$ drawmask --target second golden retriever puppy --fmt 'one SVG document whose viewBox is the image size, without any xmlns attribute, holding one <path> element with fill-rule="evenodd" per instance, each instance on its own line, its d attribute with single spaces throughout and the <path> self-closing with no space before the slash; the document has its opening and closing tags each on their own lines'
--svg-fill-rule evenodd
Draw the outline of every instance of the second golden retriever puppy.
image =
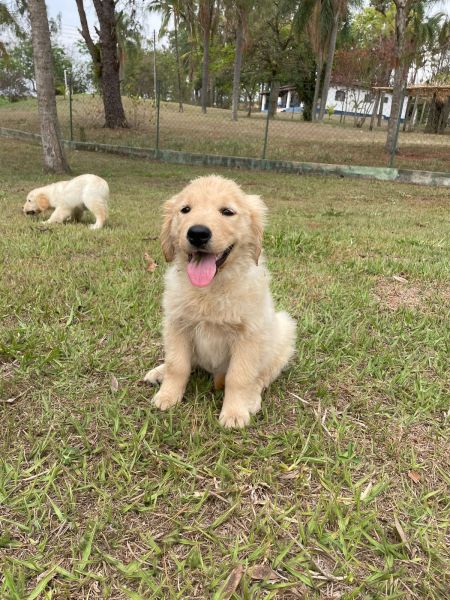
<svg viewBox="0 0 450 600">
<path fill-rule="evenodd" d="M 78 220 L 85 209 L 90 210 L 97 219 L 90 229 L 99 229 L 103 227 L 108 215 L 109 187 L 105 180 L 95 175 L 86 174 L 74 178 L 68 181 L 62 181 L 32 190 L 28 195 L 23 210 L 25 214 L 36 214 L 53 208 L 54 211 L 46 223 L 61 223 L 70 219 Z"/>
<path fill-rule="evenodd" d="M 145 381 L 162 384 L 152 403 L 164 411 L 182 400 L 192 368 L 198 366 L 213 374 L 216 388 L 225 385 L 224 400 L 219 420 L 224 427 L 242 427 L 248 424 L 251 416 L 260 410 L 262 392 L 279 374 L 294 352 L 296 329 L 295 321 L 285 312 L 275 312 L 269 286 L 269 276 L 261 252 L 266 207 L 259 196 L 245 194 L 235 182 L 215 175 L 196 179 L 165 204 L 161 240 L 163 252 L 167 261 L 175 263 L 167 271 L 165 279 L 163 336 L 166 362 L 146 373 Z"/>
</svg>

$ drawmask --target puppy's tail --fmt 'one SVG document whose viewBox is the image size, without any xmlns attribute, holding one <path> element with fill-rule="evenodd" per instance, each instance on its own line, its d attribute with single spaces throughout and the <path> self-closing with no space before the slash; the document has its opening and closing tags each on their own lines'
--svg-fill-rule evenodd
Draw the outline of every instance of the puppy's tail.
<svg viewBox="0 0 450 600">
<path fill-rule="evenodd" d="M 264 387 L 268 387 L 271 382 L 276 379 L 292 357 L 295 351 L 296 329 L 296 321 L 287 313 L 283 311 L 275 314 L 273 342 L 272 351 L 272 362 L 264 374 L 263 383 Z"/>
</svg>

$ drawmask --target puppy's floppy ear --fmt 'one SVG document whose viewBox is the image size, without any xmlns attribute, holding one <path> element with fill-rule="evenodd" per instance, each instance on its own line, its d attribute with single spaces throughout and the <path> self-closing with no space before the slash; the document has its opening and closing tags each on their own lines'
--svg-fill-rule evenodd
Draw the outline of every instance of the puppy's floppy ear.
<svg viewBox="0 0 450 600">
<path fill-rule="evenodd" d="M 256 195 L 247 195 L 247 201 L 250 211 L 250 224 L 252 236 L 252 243 L 251 243 L 253 255 L 256 265 L 257 265 L 261 253 L 262 247 L 263 234 L 266 218 L 267 208 L 262 199 Z"/>
<path fill-rule="evenodd" d="M 50 205 L 48 197 L 43 193 L 41 193 L 36 196 L 35 201 L 36 205 L 39 209 L 39 210 L 43 211 L 47 210 L 50 206 Z"/>
<path fill-rule="evenodd" d="M 177 197 L 175 196 L 168 200 L 163 207 L 163 221 L 160 236 L 160 241 L 165 260 L 169 262 L 173 261 L 175 254 L 175 248 L 173 242 L 171 230 L 171 226 L 174 213 L 174 207 Z"/>
</svg>

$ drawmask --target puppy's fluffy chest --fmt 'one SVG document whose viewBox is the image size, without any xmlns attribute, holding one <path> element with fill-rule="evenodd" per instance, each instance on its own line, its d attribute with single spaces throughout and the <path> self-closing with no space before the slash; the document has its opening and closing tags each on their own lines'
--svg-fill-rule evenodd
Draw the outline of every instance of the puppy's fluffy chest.
<svg viewBox="0 0 450 600">
<path fill-rule="evenodd" d="M 168 270 L 166 277 L 166 287 L 164 297 L 164 303 L 165 313 L 179 321 L 186 327 L 195 328 L 199 325 L 205 324 L 216 327 L 226 332 L 235 332 L 243 327 L 254 310 L 255 306 L 263 302 L 268 289 L 268 280 L 266 268 L 262 266 L 258 268 L 254 267 L 236 277 L 231 273 L 219 274 L 217 278 L 210 286 L 201 289 L 193 287 L 188 280 L 186 274 L 181 268 L 173 267 Z"/>
</svg>

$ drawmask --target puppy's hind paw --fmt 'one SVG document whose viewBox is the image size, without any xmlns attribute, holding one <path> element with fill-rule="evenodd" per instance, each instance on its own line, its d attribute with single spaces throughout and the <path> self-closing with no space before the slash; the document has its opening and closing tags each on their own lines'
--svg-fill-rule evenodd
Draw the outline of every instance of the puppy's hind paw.
<svg viewBox="0 0 450 600">
<path fill-rule="evenodd" d="M 143 381 L 152 385 L 158 385 L 162 383 L 164 375 L 165 366 L 163 364 L 148 371 L 144 377 Z"/>
</svg>

